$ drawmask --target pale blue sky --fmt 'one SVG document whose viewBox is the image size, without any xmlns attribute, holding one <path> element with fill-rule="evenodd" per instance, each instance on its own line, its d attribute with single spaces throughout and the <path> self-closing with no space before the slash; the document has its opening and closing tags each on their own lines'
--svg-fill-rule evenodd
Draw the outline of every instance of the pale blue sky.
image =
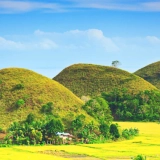
<svg viewBox="0 0 160 160">
<path fill-rule="evenodd" d="M 160 60 L 160 4 L 159 0 L 80 0 L 29 0 L 0 0 L 0 68 L 17 67 L 30 69 L 48 77 L 52 78 L 67 66 L 77 63 L 90 63 L 110 66 L 113 60 L 118 60 L 122 63 L 119 68 L 130 72 L 133 72 L 149 64 Z"/>
</svg>

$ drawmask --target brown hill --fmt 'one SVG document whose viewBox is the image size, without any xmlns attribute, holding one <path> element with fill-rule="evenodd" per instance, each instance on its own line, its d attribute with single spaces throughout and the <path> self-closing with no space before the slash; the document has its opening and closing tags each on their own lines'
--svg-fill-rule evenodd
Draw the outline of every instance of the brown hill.
<svg viewBox="0 0 160 160">
<path fill-rule="evenodd" d="M 65 117 L 72 118 L 67 115 L 72 115 L 83 114 L 88 116 L 81 108 L 83 102 L 69 90 L 65 87 L 59 83 L 53 80 L 48 78 L 29 70 L 20 68 L 8 68 L 0 70 L 0 127 L 7 127 L 11 122 L 20 120 L 24 120 L 29 113 L 34 113 L 38 117 L 44 117 L 40 112 L 41 106 L 49 102 L 53 102 L 53 114 L 58 114 L 61 118 Z M 90 119 L 91 117 L 87 118 Z"/>
<path fill-rule="evenodd" d="M 142 68 L 135 72 L 135 74 L 141 77 L 147 81 L 154 85 L 159 89 L 160 89 L 160 61 L 153 63 L 146 66 Z"/>
<path fill-rule="evenodd" d="M 131 92 L 136 93 L 143 90 L 153 90 L 157 88 L 151 84 L 138 76 L 135 75 L 123 70 L 113 67 L 89 64 L 76 64 L 70 66 L 66 68 L 62 71 L 55 77 L 53 79 L 59 82 L 69 89 L 75 94 L 80 97 L 83 96 L 88 96 L 88 95 L 92 97 L 100 94 L 103 92 L 110 91 L 114 89 L 115 88 L 126 88 Z"/>
</svg>

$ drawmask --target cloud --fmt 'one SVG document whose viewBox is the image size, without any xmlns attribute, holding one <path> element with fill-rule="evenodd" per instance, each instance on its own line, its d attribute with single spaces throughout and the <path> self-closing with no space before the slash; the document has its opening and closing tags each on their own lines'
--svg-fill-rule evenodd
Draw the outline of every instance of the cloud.
<svg viewBox="0 0 160 160">
<path fill-rule="evenodd" d="M 110 65 L 113 60 L 119 60 L 122 64 L 123 70 L 125 67 L 131 71 L 135 71 L 135 66 L 141 65 L 141 67 L 146 63 L 153 62 L 159 58 L 160 43 L 160 39 L 157 35 L 152 35 L 141 37 L 108 37 L 102 30 L 96 29 L 80 30 L 71 30 L 64 32 L 48 32 L 37 30 L 33 33 L 28 35 L 11 35 L 1 36 L 0 39 L 1 63 L 1 68 L 12 66 L 16 66 L 24 68 L 31 68 L 31 67 L 43 72 L 43 74 L 49 74 L 49 72 L 47 73 L 46 67 L 53 69 L 53 65 L 62 69 L 62 68 L 75 63 L 92 63 L 106 65 Z M 52 77 L 52 75 L 49 76 Z"/>
<path fill-rule="evenodd" d="M 42 36 L 47 35 L 45 36 L 50 36 L 51 39 L 51 35 L 52 35 L 54 39 L 60 39 L 61 46 L 63 47 L 76 49 L 77 48 L 82 49 L 97 48 L 102 49 L 106 52 L 113 52 L 118 51 L 118 48 L 114 43 L 111 38 L 106 37 L 101 30 L 95 29 L 91 29 L 87 30 L 73 30 L 62 33 L 54 33 L 44 32 L 39 30 L 35 32 L 37 34 Z"/>
<path fill-rule="evenodd" d="M 145 0 L 130 0 L 132 1 L 124 0 L 80 0 L 82 1 L 76 0 L 69 0 L 67 1 L 74 3 L 72 4 L 73 6 L 71 7 L 80 8 L 85 8 L 90 9 L 88 8 L 98 9 L 115 10 L 132 11 L 160 11 L 160 2 L 157 1 L 159 0 L 154 0 L 154 2 L 150 0 L 151 1 Z"/>
<path fill-rule="evenodd" d="M 16 40 L 11 36 L 7 36 L 8 39 L 12 39 L 12 41 L 1 37 L 0 42 L 0 49 L 4 48 L 7 49 L 9 45 L 9 48 L 17 49 L 32 50 L 60 50 L 65 53 L 65 49 L 72 51 L 73 50 L 79 50 L 77 51 L 84 50 L 91 50 L 95 52 L 99 50 L 99 51 L 106 52 L 117 52 L 119 49 L 112 39 L 113 38 L 107 37 L 105 36 L 101 30 L 95 29 L 90 29 L 86 30 L 72 30 L 60 33 L 54 32 L 45 32 L 40 30 L 36 30 L 33 35 L 28 35 L 28 39 L 27 36 L 21 36 L 20 34 L 19 39 L 17 34 L 16 39 Z M 18 38 L 19 42 L 15 42 Z"/>
<path fill-rule="evenodd" d="M 142 3 L 142 5 L 144 8 L 144 10 L 149 11 L 160 11 L 160 2 L 145 2 L 147 3 Z"/>
<path fill-rule="evenodd" d="M 8 49 L 6 50 L 11 49 L 24 49 L 24 45 L 22 43 L 9 40 L 6 39 L 2 37 L 0 37 L 0 49 Z"/>
<path fill-rule="evenodd" d="M 31 43 L 31 39 L 27 39 L 30 41 L 25 42 L 27 41 L 23 41 L 23 39 L 21 39 L 19 40 L 23 42 L 17 42 L 13 40 L 9 40 L 2 37 L 0 37 L 0 49 L 3 50 L 1 49 L 6 50 L 22 50 L 20 51 L 27 50 L 35 50 L 44 49 L 42 50 L 54 49 L 58 47 L 58 45 L 53 41 L 49 39 L 42 39 L 39 41 L 38 39 L 38 41 L 33 37 L 32 41 Z"/>
<path fill-rule="evenodd" d="M 95 54 L 100 53 L 106 54 L 111 53 L 119 53 L 123 51 L 129 50 L 134 50 L 136 51 L 141 48 L 141 50 L 145 50 L 145 48 L 152 48 L 153 45 L 159 48 L 160 44 L 160 40 L 157 36 L 135 37 L 126 38 L 120 37 L 108 37 L 104 34 L 102 30 L 96 29 L 80 30 L 76 29 L 78 30 L 72 30 L 64 32 L 47 32 L 39 30 L 37 30 L 31 35 L 26 35 L 24 36 L 20 35 L 15 38 L 11 35 L 6 37 L 8 38 L 0 37 L 0 49 L 2 50 L 7 49 L 5 50 L 12 49 L 17 50 L 34 52 L 39 51 L 43 52 L 44 51 L 54 51 L 51 53 L 91 53 Z"/>
<path fill-rule="evenodd" d="M 147 36 L 146 38 L 148 42 L 154 45 L 160 45 L 160 39 L 155 36 Z"/>
<path fill-rule="evenodd" d="M 111 38 L 105 37 L 102 31 L 97 29 L 91 29 L 87 31 L 88 35 L 91 40 L 94 40 L 95 44 L 96 44 L 102 45 L 105 49 L 105 50 L 109 52 L 112 51 L 118 51 L 119 49 L 116 45 Z"/>
<path fill-rule="evenodd" d="M 38 46 L 43 49 L 48 49 L 46 50 L 50 49 L 53 49 L 58 48 L 58 45 L 54 42 L 52 40 L 46 39 L 44 40 L 41 42 L 40 42 Z"/>
<path fill-rule="evenodd" d="M 130 1 L 126 0 L 81 0 L 62 0 L 51 2 L 43 2 L 40 0 L 36 0 L 32 1 L 30 0 L 26 1 L 14 0 L 0 0 L 0 13 L 21 13 L 25 12 L 36 11 L 38 10 L 44 12 L 60 12 L 73 11 L 83 9 L 98 9 L 115 10 L 134 11 L 152 11 L 159 12 L 160 10 L 160 2 L 158 2 L 158 0 L 151 1 L 145 0 L 138 0 L 140 1 L 134 0 Z"/>
<path fill-rule="evenodd" d="M 44 3 L 40 2 L 26 1 L 21 1 L 5 0 L 0 0 L 0 13 L 16 13 L 27 12 L 35 10 L 41 10 L 43 9 L 45 11 L 53 11 L 58 12 L 63 10 L 58 4 L 54 3 Z"/>
</svg>

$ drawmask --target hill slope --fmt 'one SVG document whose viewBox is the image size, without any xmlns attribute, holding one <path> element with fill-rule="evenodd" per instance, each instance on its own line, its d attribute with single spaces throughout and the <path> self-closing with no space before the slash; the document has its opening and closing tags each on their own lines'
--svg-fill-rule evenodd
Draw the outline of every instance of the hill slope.
<svg viewBox="0 0 160 160">
<path fill-rule="evenodd" d="M 110 91 L 114 88 L 128 88 L 129 91 L 135 93 L 142 90 L 152 90 L 157 88 L 155 87 L 146 81 L 139 77 L 123 70 L 112 67 L 104 66 L 89 64 L 75 64 L 64 69 L 61 73 L 57 75 L 54 79 L 55 80 L 59 82 L 68 88 L 74 93 L 78 96 L 80 97 L 84 95 L 94 96 L 100 94 L 101 92 Z"/>
<path fill-rule="evenodd" d="M 43 76 L 32 71 L 26 69 L 16 68 L 6 68 L 8 69 L 4 69 L 0 70 L 0 127 L 4 127 L 8 126 L 11 122 L 19 120 L 23 120 L 28 114 L 32 112 L 32 113 L 36 114 L 36 116 L 40 117 L 44 116 L 40 113 L 41 106 L 49 102 L 53 102 L 54 107 L 53 112 L 54 113 L 59 115 L 62 117 L 66 117 L 68 113 L 69 114 L 82 114 L 80 113 L 87 114 L 81 109 L 81 105 L 84 103 L 70 91 L 62 85 L 57 82 Z M 20 105 L 17 109 L 16 105 Z"/>
<path fill-rule="evenodd" d="M 135 72 L 135 74 L 143 78 L 147 81 L 154 85 L 159 89 L 160 89 L 160 61 L 153 63 L 146 66 L 142 68 Z"/>
</svg>

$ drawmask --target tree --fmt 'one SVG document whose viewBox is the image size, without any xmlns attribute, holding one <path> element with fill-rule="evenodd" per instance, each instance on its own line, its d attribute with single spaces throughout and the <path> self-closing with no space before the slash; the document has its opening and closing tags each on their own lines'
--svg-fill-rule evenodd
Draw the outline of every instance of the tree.
<svg viewBox="0 0 160 160">
<path fill-rule="evenodd" d="M 90 115 L 96 119 L 100 122 L 103 121 L 108 122 L 112 121 L 113 117 L 111 116 L 111 112 L 107 101 L 103 98 L 101 97 L 97 97 L 92 99 L 88 101 L 87 101 L 83 107 L 84 110 Z"/>
<path fill-rule="evenodd" d="M 109 133 L 110 129 L 109 125 L 105 123 L 102 123 L 102 125 L 101 123 L 99 127 L 100 131 L 105 138 L 108 138 L 109 137 Z"/>
<path fill-rule="evenodd" d="M 118 126 L 115 124 L 111 124 L 110 129 L 110 133 L 113 137 L 113 139 L 116 139 L 120 137 L 120 132 L 119 134 Z"/>
<path fill-rule="evenodd" d="M 116 68 L 121 64 L 118 60 L 114 60 L 116 61 L 112 61 L 112 66 Z"/>
<path fill-rule="evenodd" d="M 53 108 L 53 102 L 47 102 L 49 103 L 45 104 L 41 107 L 41 113 L 50 114 L 52 114 Z"/>
<path fill-rule="evenodd" d="M 16 101 L 15 106 L 17 109 L 25 104 L 25 101 L 22 99 L 20 99 Z"/>
<path fill-rule="evenodd" d="M 54 118 L 52 119 L 46 124 L 45 128 L 47 132 L 47 134 L 50 138 L 51 135 L 51 137 L 56 135 L 57 132 L 61 132 L 64 131 L 64 127 L 61 121 L 61 120 Z"/>
<path fill-rule="evenodd" d="M 28 116 L 27 115 L 26 122 L 30 124 L 31 123 L 35 120 L 35 115 L 32 113 L 31 112 Z"/>
<path fill-rule="evenodd" d="M 72 132 L 76 133 L 75 134 L 82 130 L 82 129 L 84 125 L 85 116 L 82 114 L 80 115 L 79 115 L 71 122 L 71 126 Z"/>
</svg>

